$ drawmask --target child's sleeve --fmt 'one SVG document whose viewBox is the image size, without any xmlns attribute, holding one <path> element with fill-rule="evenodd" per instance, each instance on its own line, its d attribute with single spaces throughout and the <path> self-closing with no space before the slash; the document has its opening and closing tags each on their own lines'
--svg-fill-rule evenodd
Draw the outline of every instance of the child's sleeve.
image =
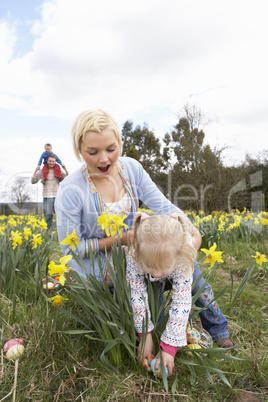
<svg viewBox="0 0 268 402">
<path fill-rule="evenodd" d="M 50 153 L 53 154 L 56 158 L 56 162 L 60 165 L 62 165 L 62 162 L 57 155 L 52 152 Z"/>
<path fill-rule="evenodd" d="M 191 295 L 192 275 L 188 277 L 185 276 L 185 269 L 178 264 L 175 269 L 174 273 L 172 276 L 173 283 L 172 288 L 172 301 L 169 310 L 169 318 L 165 329 L 161 337 L 161 341 L 168 345 L 175 346 L 179 347 L 187 345 L 187 341 L 186 332 L 189 315 L 191 307 Z"/>
<path fill-rule="evenodd" d="M 142 332 L 143 320 L 145 320 L 147 310 L 148 316 L 148 333 L 153 330 L 154 326 L 151 320 L 151 315 L 149 307 L 148 298 L 147 286 L 145 282 L 144 274 L 141 273 L 138 266 L 133 257 L 129 254 L 127 258 L 126 278 L 130 285 L 131 291 L 131 302 L 132 310 L 134 314 L 134 324 L 137 331 L 140 335 Z"/>
<path fill-rule="evenodd" d="M 42 153 L 39 160 L 37 165 L 40 166 L 41 166 L 43 158 L 43 153 Z"/>
</svg>

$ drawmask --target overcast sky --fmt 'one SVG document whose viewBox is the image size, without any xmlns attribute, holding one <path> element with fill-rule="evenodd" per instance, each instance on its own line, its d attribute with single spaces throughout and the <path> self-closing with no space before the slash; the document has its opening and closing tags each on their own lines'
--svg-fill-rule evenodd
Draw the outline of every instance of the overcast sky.
<svg viewBox="0 0 268 402">
<path fill-rule="evenodd" d="M 1 148 L 0 171 L 0 200 L 4 201 L 3 193 L 12 179 L 18 175 L 28 177 L 34 170 L 45 143 L 51 142 L 56 153 L 72 173 L 80 164 L 73 155 L 70 136 L 71 125 L 77 114 L 86 109 L 102 108 L 114 116 L 121 127 L 127 119 L 131 119 L 135 126 L 146 122 L 160 137 L 171 130 L 176 121 L 176 114 L 186 102 L 197 105 L 212 122 L 205 130 L 205 141 L 213 147 L 230 147 L 224 154 L 225 164 L 237 164 L 244 160 L 246 152 L 255 157 L 268 148 L 268 85 L 267 74 L 268 69 L 267 50 L 268 27 L 267 20 L 268 8 L 266 0 L 226 0 L 222 2 L 211 0 L 57 0 L 0 0 L 0 144 Z"/>
</svg>

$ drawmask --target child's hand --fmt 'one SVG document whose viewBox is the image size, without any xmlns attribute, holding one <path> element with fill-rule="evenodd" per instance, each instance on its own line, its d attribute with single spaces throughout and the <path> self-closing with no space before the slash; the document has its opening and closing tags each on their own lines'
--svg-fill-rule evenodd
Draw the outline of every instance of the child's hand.
<svg viewBox="0 0 268 402">
<path fill-rule="evenodd" d="M 147 334 L 146 340 L 144 348 L 143 354 L 141 354 L 142 342 L 141 340 L 137 350 L 137 356 L 139 361 L 140 359 L 141 364 L 143 364 L 144 357 L 148 359 L 148 365 L 150 366 L 152 358 L 152 355 L 154 355 L 155 350 L 153 341 L 152 336 L 151 334 Z"/>
<path fill-rule="evenodd" d="M 167 367 L 169 372 L 169 376 L 171 376 L 173 374 L 174 368 L 174 357 L 168 353 L 163 350 L 162 351 L 162 360 L 163 358 L 164 367 Z M 155 364 L 155 368 L 156 370 L 159 368 L 160 364 L 160 352 L 156 355 L 157 360 Z"/>
</svg>

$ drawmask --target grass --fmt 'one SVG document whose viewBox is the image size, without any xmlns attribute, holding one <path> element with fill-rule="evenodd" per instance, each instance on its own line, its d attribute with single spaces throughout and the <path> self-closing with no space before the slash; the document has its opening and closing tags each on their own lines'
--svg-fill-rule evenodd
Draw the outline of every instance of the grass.
<svg viewBox="0 0 268 402">
<path fill-rule="evenodd" d="M 267 269 L 255 266 L 253 275 L 234 305 L 230 305 L 231 290 L 230 267 L 232 268 L 235 292 L 252 260 L 251 255 L 257 251 L 264 252 L 262 242 L 253 242 L 246 244 L 241 240 L 231 245 L 223 242 L 217 248 L 223 252 L 224 263 L 218 266 L 210 279 L 215 295 L 227 285 L 227 290 L 218 302 L 228 320 L 231 337 L 239 347 L 230 351 L 230 355 L 246 359 L 236 361 L 220 360 L 215 363 L 223 370 L 231 385 L 232 389 L 222 382 L 216 374 L 212 374 L 214 385 L 209 382 L 202 371 L 198 369 L 195 383 L 188 367 L 175 361 L 175 373 L 168 381 L 170 390 L 167 394 L 162 380 L 157 378 L 129 360 L 125 361 L 119 368 L 119 374 L 107 369 L 100 363 L 101 346 L 99 342 L 87 339 L 83 334 L 64 334 L 63 331 L 84 329 L 80 323 L 65 315 L 58 309 L 41 298 L 37 300 L 35 287 L 24 278 L 19 279 L 15 313 L 13 317 L 13 303 L 3 293 L 0 297 L 0 305 L 2 313 L 0 336 L 2 347 L 9 338 L 20 337 L 25 340 L 25 352 L 19 360 L 16 393 L 16 401 L 174 401 L 227 401 L 251 400 L 255 397 L 264 402 L 268 399 L 267 375 L 268 369 L 267 357 L 268 353 L 268 314 Z M 11 361 L 7 361 L 2 350 L 0 364 L 0 400 L 10 401 L 12 397 L 11 393 L 15 378 L 15 364 Z M 85 320 L 83 309 L 73 300 L 64 302 L 64 308 Z M 194 327 L 200 327 L 199 319 L 195 318 Z M 58 257 L 61 253 L 57 247 L 53 254 Z"/>
</svg>

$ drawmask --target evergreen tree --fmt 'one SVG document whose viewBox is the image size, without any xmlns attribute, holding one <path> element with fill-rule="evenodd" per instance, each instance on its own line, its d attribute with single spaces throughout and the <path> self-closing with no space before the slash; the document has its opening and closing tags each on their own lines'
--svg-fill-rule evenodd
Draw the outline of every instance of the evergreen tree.
<svg viewBox="0 0 268 402">
<path fill-rule="evenodd" d="M 143 127 L 138 125 L 133 129 L 133 121 L 126 121 L 123 126 L 122 132 L 123 148 L 123 155 L 133 157 L 139 161 L 147 172 L 149 173 L 153 180 L 157 182 L 158 176 L 161 171 L 162 173 L 167 164 L 166 159 L 162 156 L 161 151 L 161 144 L 159 139 L 155 135 L 153 131 L 149 129 L 148 125 L 144 123 Z"/>
<path fill-rule="evenodd" d="M 177 162 L 181 169 L 183 169 L 189 172 L 195 170 L 196 172 L 199 168 L 202 148 L 205 135 L 203 131 L 196 128 L 191 128 L 189 121 L 185 118 L 181 118 L 178 124 L 174 128 L 171 134 L 174 145 L 174 153 L 177 158 Z"/>
</svg>

